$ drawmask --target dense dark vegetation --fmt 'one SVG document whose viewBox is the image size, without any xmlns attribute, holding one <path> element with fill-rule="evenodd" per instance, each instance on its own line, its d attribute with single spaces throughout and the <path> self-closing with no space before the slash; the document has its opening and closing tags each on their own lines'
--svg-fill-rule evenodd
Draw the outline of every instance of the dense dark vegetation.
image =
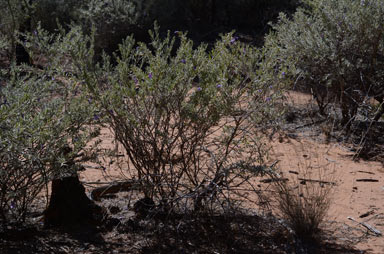
<svg viewBox="0 0 384 254">
<path fill-rule="evenodd" d="M 268 147 L 264 145 L 262 132 L 282 122 L 284 117 L 296 114 L 282 104 L 286 89 L 296 89 L 312 94 L 317 101 L 319 117 L 327 123 L 346 141 L 359 139 L 358 156 L 367 155 L 380 141 L 371 134 L 380 129 L 384 112 L 384 64 L 384 8 L 380 0 L 304 0 L 238 0 L 185 0 L 85 0 L 81 1 L 39 0 L 0 0 L 1 16 L 0 21 L 0 236 L 7 237 L 33 221 L 35 202 L 45 195 L 50 196 L 48 185 L 53 181 L 75 178 L 86 160 L 99 164 L 107 170 L 105 161 L 122 160 L 126 163 L 122 170 L 140 194 L 131 208 L 137 215 L 124 221 L 107 216 L 106 209 L 97 208 L 105 216 L 92 225 L 92 233 L 112 231 L 150 239 L 141 251 L 168 251 L 173 248 L 190 252 L 261 252 L 272 253 L 311 252 L 321 245 L 320 225 L 329 206 L 328 191 L 309 193 L 304 206 L 290 187 L 282 183 L 275 164 L 267 165 Z M 285 223 L 261 215 L 271 200 L 255 183 L 261 177 L 266 177 L 276 184 L 277 198 Z M 118 146 L 112 151 L 103 152 L 98 139 L 100 128 L 111 128 Z M 218 246 L 213 246 L 206 239 L 215 234 L 222 236 Z M 243 209 L 250 202 L 257 211 L 257 216 Z M 87 205 L 95 207 L 83 194 L 79 194 Z M 268 240 L 268 225 L 275 225 Z M 34 252 L 47 248 L 36 245 Z M 225 238 L 223 232 L 234 232 Z M 162 237 L 168 237 L 170 241 L 162 242 Z M 310 202 L 314 194 L 317 203 Z M 248 197 L 243 191 L 254 193 Z M 117 212 L 124 208 L 114 206 Z M 127 155 L 121 160 L 120 152 Z M 41 201 L 39 210 L 45 208 Z"/>
</svg>

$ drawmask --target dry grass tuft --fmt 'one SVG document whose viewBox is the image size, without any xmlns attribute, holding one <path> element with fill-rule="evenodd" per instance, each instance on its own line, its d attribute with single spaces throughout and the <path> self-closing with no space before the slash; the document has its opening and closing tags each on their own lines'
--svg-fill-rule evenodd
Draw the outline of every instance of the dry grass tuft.
<svg viewBox="0 0 384 254">
<path fill-rule="evenodd" d="M 305 159 L 298 162 L 296 171 L 288 171 L 295 174 L 289 174 L 289 181 L 273 181 L 273 188 L 276 194 L 274 198 L 277 208 L 278 214 L 285 220 L 287 224 L 294 232 L 297 237 L 303 240 L 316 240 L 321 234 L 320 226 L 326 217 L 331 203 L 333 190 L 335 186 L 335 172 L 329 162 L 322 165 L 317 161 L 315 166 L 311 165 L 315 163 Z M 273 178 L 281 177 L 283 176 L 272 175 Z"/>
</svg>

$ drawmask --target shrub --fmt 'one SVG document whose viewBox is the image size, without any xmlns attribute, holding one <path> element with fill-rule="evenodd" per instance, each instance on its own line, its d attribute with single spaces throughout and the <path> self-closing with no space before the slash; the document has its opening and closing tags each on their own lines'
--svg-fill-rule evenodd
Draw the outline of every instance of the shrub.
<svg viewBox="0 0 384 254">
<path fill-rule="evenodd" d="M 140 42 L 137 47 L 133 37 L 129 37 L 121 44 L 116 66 L 111 66 L 106 56 L 103 65 L 96 66 L 96 71 L 88 72 L 86 64 L 80 64 L 88 89 L 106 116 L 105 121 L 112 129 L 116 138 L 123 146 L 127 155 L 127 172 L 131 172 L 142 184 L 146 196 L 162 204 L 168 210 L 198 211 L 208 209 L 217 210 L 235 206 L 234 195 L 239 187 L 251 183 L 250 178 L 263 172 L 264 167 L 258 167 L 263 161 L 266 150 L 256 133 L 255 124 L 266 125 L 273 115 L 273 103 L 278 94 L 270 94 L 270 88 L 261 79 L 261 75 L 257 69 L 259 52 L 251 47 L 241 44 L 230 34 L 222 37 L 208 53 L 207 45 L 200 45 L 195 49 L 191 40 L 187 39 L 185 34 L 178 32 L 176 37 L 169 35 L 162 40 L 159 36 L 158 29 L 150 33 L 153 41 L 147 45 Z M 176 39 L 180 46 L 174 47 Z"/>
<path fill-rule="evenodd" d="M 9 216 L 13 219 L 24 220 L 31 203 L 53 177 L 59 177 L 61 173 L 65 173 L 65 165 L 71 161 L 81 148 L 80 141 L 74 143 L 74 151 L 68 147 L 68 138 L 77 132 L 71 116 L 63 113 L 66 102 L 58 98 L 52 99 L 55 94 L 55 84 L 37 77 L 29 80 L 18 79 L 14 81 L 13 86 L 9 84 L 1 91 L 2 104 L 0 108 L 1 125 L 0 162 L 1 173 L 0 180 L 0 211 L 3 222 L 7 222 Z"/>
<path fill-rule="evenodd" d="M 111 55 L 114 51 L 118 49 L 118 44 L 131 33 L 141 33 L 146 24 L 146 20 L 148 17 L 146 14 L 146 5 L 140 1 L 136 2 L 131 0 L 116 0 L 112 2 L 104 0 L 88 0 L 80 10 L 74 20 L 78 26 L 79 24 L 85 33 L 90 33 L 92 28 L 95 29 L 95 45 L 94 45 L 97 57 L 100 57 L 102 51 L 104 51 Z"/>
<path fill-rule="evenodd" d="M 12 19 L 16 21 L 11 31 L 17 30 L 20 24 L 24 24 L 25 28 L 22 32 L 31 31 L 40 23 L 42 28 L 52 33 L 56 33 L 60 24 L 67 29 L 69 25 L 73 23 L 81 27 L 85 33 L 90 33 L 93 25 L 95 29 L 95 51 L 98 58 L 103 50 L 109 54 L 117 50 L 118 44 L 130 34 L 135 34 L 135 40 L 149 42 L 147 31 L 156 19 L 163 28 L 173 30 L 189 30 L 194 39 L 202 41 L 212 41 L 217 38 L 217 32 L 232 28 L 249 30 L 257 28 L 256 34 L 260 35 L 266 31 L 266 22 L 276 17 L 279 10 L 292 10 L 296 5 L 297 0 L 286 1 L 282 3 L 276 0 L 272 1 L 260 0 L 256 1 L 244 0 L 235 2 L 226 0 L 220 1 L 214 1 L 188 0 L 184 1 L 170 0 L 165 1 L 161 0 L 88 0 L 80 1 L 68 0 L 8 1 L 4 0 L 0 2 L 0 7 L 9 10 L 8 3 L 11 3 L 13 12 L 8 11 L 0 18 L 1 30 L 6 30 L 13 24 Z"/>
<path fill-rule="evenodd" d="M 93 116 L 93 108 L 84 104 L 84 98 L 78 94 L 79 88 L 71 77 L 66 75 L 68 71 L 63 59 L 68 56 L 64 53 L 72 44 L 66 43 L 75 37 L 71 33 L 67 36 L 47 37 L 47 33 L 38 28 L 38 32 L 27 35 L 26 48 L 31 49 L 41 57 L 45 56 L 50 60 L 50 64 L 45 70 L 35 69 L 29 66 L 16 66 L 12 64 L 11 68 L 4 70 L 5 76 L 4 82 L 0 88 L 0 225 L 15 221 L 22 222 L 26 220 L 31 204 L 52 179 L 76 172 L 79 168 L 78 161 L 83 159 L 82 153 L 87 142 L 92 135 L 85 127 L 90 121 L 90 116 Z M 52 47 L 48 42 L 54 43 Z"/>
<path fill-rule="evenodd" d="M 273 25 L 274 31 L 266 37 L 265 47 L 275 62 L 274 67 L 277 73 L 285 72 L 287 77 L 291 78 L 293 85 L 312 92 L 317 101 L 322 114 L 327 114 L 327 104 L 337 101 L 342 113 L 342 124 L 351 123 L 359 110 L 368 104 L 372 97 L 382 104 L 384 100 L 384 72 L 382 67 L 384 62 L 384 39 L 382 25 L 384 21 L 384 7 L 381 0 L 356 1 L 352 0 L 307 0 L 305 9 L 301 8 L 294 15 L 292 19 L 281 13 L 278 23 Z M 383 107 L 376 112 L 368 105 L 368 119 L 378 120 L 384 112 Z"/>
<path fill-rule="evenodd" d="M 70 24 L 74 20 L 78 20 L 80 13 L 80 11 L 84 5 L 91 0 L 84 1 L 68 0 L 39 0 L 34 2 L 34 8 L 32 18 L 35 26 L 40 23 L 43 28 L 48 31 L 52 33 L 56 32 L 59 27 L 59 24 L 66 25 Z"/>
<path fill-rule="evenodd" d="M 4 10 L 0 18 L 0 35 L 5 43 L 4 46 L 1 50 L 6 52 L 10 59 L 14 59 L 16 56 L 17 45 L 20 34 L 20 32 L 24 32 L 28 31 L 30 24 L 30 15 L 33 9 L 33 5 L 26 1 L 0 1 L 0 9 Z"/>
</svg>

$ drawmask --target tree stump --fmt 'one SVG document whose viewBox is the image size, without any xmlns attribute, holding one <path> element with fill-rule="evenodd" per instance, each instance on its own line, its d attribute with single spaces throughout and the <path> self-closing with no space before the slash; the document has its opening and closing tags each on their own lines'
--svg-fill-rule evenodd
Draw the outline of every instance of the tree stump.
<svg viewBox="0 0 384 254">
<path fill-rule="evenodd" d="M 52 192 L 48 208 L 44 212 L 44 226 L 65 226 L 90 224 L 93 225 L 100 225 L 105 218 L 106 212 L 103 208 L 97 205 L 86 196 L 84 186 L 81 184 L 77 175 L 70 176 L 58 179 L 52 180 Z"/>
</svg>

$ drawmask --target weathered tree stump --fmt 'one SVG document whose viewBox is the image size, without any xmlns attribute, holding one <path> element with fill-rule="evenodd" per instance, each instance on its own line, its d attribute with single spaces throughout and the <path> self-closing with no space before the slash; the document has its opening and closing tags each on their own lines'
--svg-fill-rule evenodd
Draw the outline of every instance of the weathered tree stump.
<svg viewBox="0 0 384 254">
<path fill-rule="evenodd" d="M 85 189 L 82 184 L 81 184 L 77 175 L 65 177 L 58 179 L 52 180 L 52 192 L 48 208 L 44 212 L 44 226 L 68 226 L 82 224 L 100 225 L 106 216 L 106 211 L 101 207 L 97 205 L 86 196 Z"/>
</svg>

